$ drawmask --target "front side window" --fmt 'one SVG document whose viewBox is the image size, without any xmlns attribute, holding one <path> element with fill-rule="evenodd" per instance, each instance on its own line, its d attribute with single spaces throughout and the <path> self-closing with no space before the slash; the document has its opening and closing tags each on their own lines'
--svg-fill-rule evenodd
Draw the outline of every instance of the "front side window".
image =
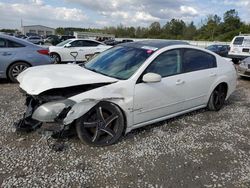
<svg viewBox="0 0 250 188">
<path fill-rule="evenodd" d="M 70 39 L 65 41 L 64 41 L 56 45 L 57 46 L 61 47 L 68 43 L 69 43 L 73 40 Z"/>
<path fill-rule="evenodd" d="M 117 46 L 103 52 L 85 64 L 85 68 L 108 76 L 124 80 L 130 78 L 138 69 L 153 52 L 152 50 L 148 50 L 139 48 L 128 47 L 122 46 Z"/>
<path fill-rule="evenodd" d="M 80 40 L 75 41 L 71 42 L 71 46 L 74 47 L 84 47 L 85 46 L 84 41 Z"/>
<path fill-rule="evenodd" d="M 150 64 L 146 70 L 146 73 L 152 72 L 150 73 L 156 73 L 162 76 L 163 77 L 165 77 L 178 74 L 181 73 L 181 54 L 180 50 L 170 50 L 172 51 L 167 51 L 161 54 Z"/>
<path fill-rule="evenodd" d="M 6 48 L 7 46 L 6 40 L 1 38 L 0 39 L 0 48 Z"/>
<path fill-rule="evenodd" d="M 185 49 L 183 54 L 183 58 L 182 67 L 184 73 L 188 72 L 195 71 L 212 68 L 217 66 L 216 63 L 216 58 L 212 55 L 208 53 L 199 50 L 191 49 Z"/>
</svg>

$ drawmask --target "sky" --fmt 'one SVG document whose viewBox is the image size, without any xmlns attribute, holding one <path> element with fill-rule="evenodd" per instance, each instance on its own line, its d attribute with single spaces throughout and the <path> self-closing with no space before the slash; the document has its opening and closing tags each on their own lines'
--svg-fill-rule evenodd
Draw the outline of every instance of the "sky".
<svg viewBox="0 0 250 188">
<path fill-rule="evenodd" d="M 173 18 L 177 19 L 181 19 L 188 23 L 193 21 L 198 27 L 208 14 L 216 14 L 222 17 L 224 12 L 231 9 L 236 9 L 239 13 L 240 18 L 245 22 L 250 23 L 250 0 L 0 0 L 0 29 L 6 28 L 15 29 L 20 29 L 22 19 L 23 25 L 43 25 L 54 28 L 61 27 L 72 27 L 95 28 L 102 28 L 106 26 L 116 26 L 121 24 L 125 26 L 141 26 L 145 27 L 149 26 L 152 22 L 157 21 L 161 23 L 162 25 Z"/>
</svg>

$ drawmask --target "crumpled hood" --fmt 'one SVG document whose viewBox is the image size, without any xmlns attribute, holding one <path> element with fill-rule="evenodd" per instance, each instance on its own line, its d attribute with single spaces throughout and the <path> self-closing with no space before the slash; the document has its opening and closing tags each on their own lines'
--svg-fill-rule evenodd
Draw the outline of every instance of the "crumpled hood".
<svg viewBox="0 0 250 188">
<path fill-rule="evenodd" d="M 118 81 L 117 79 L 102 75 L 86 69 L 77 65 L 73 64 L 67 64 L 65 65 L 50 65 L 38 66 L 29 68 L 21 73 L 17 78 L 20 84 L 21 89 L 22 89 L 31 95 L 37 95 L 47 90 L 57 88 L 62 88 L 72 86 L 82 85 L 86 84 L 103 83 L 110 83 Z"/>
</svg>

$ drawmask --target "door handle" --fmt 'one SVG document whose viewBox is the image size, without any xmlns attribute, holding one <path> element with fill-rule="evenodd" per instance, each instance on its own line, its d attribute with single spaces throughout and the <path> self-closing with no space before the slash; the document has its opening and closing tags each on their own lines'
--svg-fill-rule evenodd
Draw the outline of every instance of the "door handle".
<svg viewBox="0 0 250 188">
<path fill-rule="evenodd" d="M 209 77 L 210 75 L 210 77 L 214 77 L 218 74 L 214 73 L 210 73 Z"/>
<path fill-rule="evenodd" d="M 180 85 L 185 83 L 185 81 L 181 80 L 177 80 L 176 83 L 176 85 Z"/>
</svg>

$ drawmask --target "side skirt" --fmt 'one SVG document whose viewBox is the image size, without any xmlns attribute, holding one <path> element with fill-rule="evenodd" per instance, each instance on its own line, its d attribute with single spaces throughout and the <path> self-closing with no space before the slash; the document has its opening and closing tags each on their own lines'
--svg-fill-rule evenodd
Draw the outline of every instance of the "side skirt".
<svg viewBox="0 0 250 188">
<path fill-rule="evenodd" d="M 135 129 L 148 125 L 158 122 L 172 118 L 180 115 L 185 114 L 189 112 L 193 111 L 203 108 L 207 107 L 205 106 L 207 105 L 202 105 L 200 106 L 199 106 L 186 110 L 172 114 L 166 116 L 151 120 L 146 122 L 141 122 L 143 123 L 136 124 L 128 128 L 127 127 L 126 133 L 130 132 L 131 130 Z"/>
</svg>

